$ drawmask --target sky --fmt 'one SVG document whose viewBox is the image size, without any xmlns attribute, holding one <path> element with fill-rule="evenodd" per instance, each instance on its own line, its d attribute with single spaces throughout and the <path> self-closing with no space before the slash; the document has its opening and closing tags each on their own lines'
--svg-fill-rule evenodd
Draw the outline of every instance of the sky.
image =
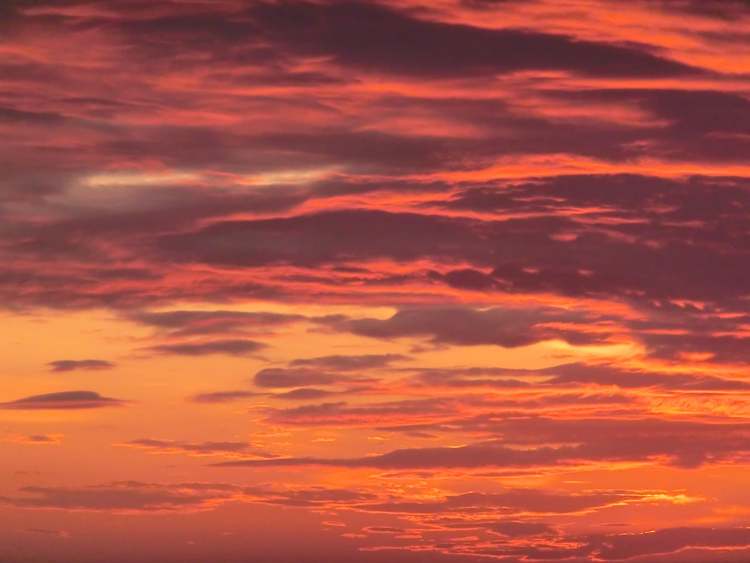
<svg viewBox="0 0 750 563">
<path fill-rule="evenodd" d="M 750 561 L 750 8 L 748 0 L 3 0 L 0 14 L 0 561 L 12 563 L 466 563 L 599 562 L 738 563 Z"/>
</svg>

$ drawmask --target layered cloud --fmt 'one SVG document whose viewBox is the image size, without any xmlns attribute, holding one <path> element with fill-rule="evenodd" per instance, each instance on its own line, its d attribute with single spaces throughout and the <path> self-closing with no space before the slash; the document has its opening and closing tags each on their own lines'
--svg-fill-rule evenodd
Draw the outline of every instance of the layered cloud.
<svg viewBox="0 0 750 563">
<path fill-rule="evenodd" d="M 682 467 L 698 467 L 705 463 L 747 463 L 749 427 L 745 424 L 724 423 L 720 424 L 683 422 L 662 420 L 619 420 L 615 419 L 561 420 L 538 417 L 509 417 L 482 415 L 468 419 L 449 419 L 442 423 L 407 425 L 391 429 L 410 431 L 474 432 L 495 437 L 486 441 L 460 446 L 445 446 L 398 449 L 383 454 L 356 458 L 282 458 L 267 460 L 232 461 L 219 464 L 227 467 L 298 466 L 312 465 L 342 467 L 371 467 L 389 469 L 481 468 L 486 467 L 532 467 L 584 465 L 591 463 L 642 462 L 665 463 Z M 338 404 L 299 408 L 296 420 L 314 424 L 321 417 L 329 417 L 332 410 L 345 423 L 347 411 L 337 413 Z M 357 409 L 348 412 L 360 422 L 370 413 L 376 417 L 395 412 L 396 420 L 410 405 L 395 405 Z"/>
<path fill-rule="evenodd" d="M 170 440 L 164 440 L 149 438 L 143 438 L 125 442 L 118 445 L 149 451 L 154 453 L 183 454 L 198 456 L 235 456 L 239 457 L 250 456 L 272 457 L 271 455 L 252 448 L 251 444 L 245 442 L 215 441 L 199 442 L 195 443 Z"/>
<path fill-rule="evenodd" d="M 265 344 L 255 341 L 247 339 L 218 339 L 220 340 L 190 341 L 167 343 L 152 346 L 148 348 L 149 352 L 157 354 L 192 356 L 201 356 L 217 354 L 224 354 L 241 356 L 245 355 L 252 354 L 266 348 Z"/>
<path fill-rule="evenodd" d="M 127 403 L 122 400 L 103 396 L 93 391 L 66 391 L 30 396 L 6 402 L 0 403 L 0 409 L 13 410 L 65 410 L 90 409 L 115 406 L 122 406 Z"/>
<path fill-rule="evenodd" d="M 82 360 L 56 360 L 49 363 L 50 369 L 56 372 L 65 372 L 83 370 L 106 370 L 115 367 L 113 363 L 105 360 L 95 359 L 86 359 Z"/>
<path fill-rule="evenodd" d="M 750 6 L 746 0 L 559 0 L 263 0 L 259 1 L 17 0 L 0 4 L 0 263 L 0 388 L 6 481 L 0 492 L 0 559 L 87 561 L 123 558 L 108 529 L 128 535 L 135 558 L 186 561 L 209 558 L 380 563 L 567 561 L 690 562 L 750 560 L 745 477 L 750 459 L 750 135 Z M 306 553 L 289 555 L 292 543 L 304 545 Z"/>
</svg>

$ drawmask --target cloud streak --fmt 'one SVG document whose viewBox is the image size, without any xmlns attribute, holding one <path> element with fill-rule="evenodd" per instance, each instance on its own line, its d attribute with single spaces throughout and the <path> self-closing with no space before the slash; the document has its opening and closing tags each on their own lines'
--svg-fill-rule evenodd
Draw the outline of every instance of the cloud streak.
<svg viewBox="0 0 750 563">
<path fill-rule="evenodd" d="M 10 401 L 0 403 L 0 409 L 9 410 L 68 410 L 91 409 L 110 407 L 124 406 L 127 402 L 122 400 L 103 396 L 93 391 L 67 391 L 30 396 Z"/>
</svg>

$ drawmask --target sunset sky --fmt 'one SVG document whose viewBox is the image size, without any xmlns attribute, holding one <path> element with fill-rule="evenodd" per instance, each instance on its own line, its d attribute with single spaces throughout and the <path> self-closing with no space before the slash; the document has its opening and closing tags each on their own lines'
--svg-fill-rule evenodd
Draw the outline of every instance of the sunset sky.
<svg viewBox="0 0 750 563">
<path fill-rule="evenodd" d="M 0 563 L 519 563 L 524 562 L 741 563 L 750 561 L 750 2 L 746 0 L 0 0 Z"/>
</svg>

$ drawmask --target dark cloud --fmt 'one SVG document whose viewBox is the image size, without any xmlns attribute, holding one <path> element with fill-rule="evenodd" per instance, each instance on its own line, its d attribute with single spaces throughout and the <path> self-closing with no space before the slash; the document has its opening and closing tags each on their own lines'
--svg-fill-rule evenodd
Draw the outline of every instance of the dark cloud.
<svg viewBox="0 0 750 563">
<path fill-rule="evenodd" d="M 672 562 L 677 563 L 700 563 L 712 561 L 743 561 L 747 555 L 749 529 L 740 527 L 711 528 L 705 527 L 677 527 L 616 534 L 566 535 L 560 537 L 561 543 L 548 543 L 540 541 L 523 545 L 510 543 L 494 545 L 490 548 L 477 550 L 486 556 L 503 557 L 533 561 L 632 561 L 640 563 Z"/>
<path fill-rule="evenodd" d="M 12 401 L 0 403 L 0 409 L 13 410 L 26 410 L 59 409 L 63 410 L 88 409 L 115 406 L 122 406 L 127 403 L 122 400 L 102 396 L 97 393 L 90 391 L 68 391 L 30 396 Z"/>
<path fill-rule="evenodd" d="M 26 437 L 26 441 L 37 443 L 50 443 L 56 441 L 55 439 L 49 436 L 43 435 L 31 435 Z"/>
<path fill-rule="evenodd" d="M 306 317 L 299 315 L 263 312 L 223 311 L 219 310 L 207 311 L 193 311 L 182 310 L 178 311 L 154 312 L 143 311 L 128 314 L 129 319 L 139 323 L 169 332 L 172 336 L 186 336 L 229 333 L 240 331 L 263 332 L 270 332 L 272 328 L 302 321 Z"/>
<path fill-rule="evenodd" d="M 63 121 L 63 117 L 57 114 L 42 112 L 31 112 L 16 110 L 16 109 L 0 107 L 0 123 L 6 122 L 15 123 L 29 123 L 49 126 Z"/>
<path fill-rule="evenodd" d="M 2 494 L 5 509 L 57 509 L 63 514 L 27 514 L 32 519 L 62 519 L 72 524 L 70 541 L 56 541 L 59 521 L 8 528 L 0 559 L 128 559 L 105 541 L 86 542 L 79 525 L 108 518 L 69 511 L 180 513 L 222 507 L 215 517 L 170 518 L 166 535 L 157 518 L 116 518 L 131 532 L 144 528 L 150 539 L 129 541 L 130 559 L 220 560 L 230 546 L 237 559 L 435 563 L 444 560 L 688 562 L 749 560 L 750 538 L 740 525 L 742 495 L 717 494 L 709 480 L 739 474 L 750 459 L 750 426 L 746 421 L 749 308 L 750 184 L 744 176 L 750 156 L 750 103 L 746 82 L 747 0 L 542 1 L 492 0 L 282 1 L 0 0 L 0 136 L 0 306 L 33 322 L 80 309 L 110 310 L 118 323 L 153 332 L 138 351 L 142 362 L 164 353 L 210 364 L 214 354 L 256 358 L 284 331 L 275 355 L 244 389 L 217 380 L 182 406 L 202 416 L 228 416 L 282 448 L 286 457 L 275 457 L 227 433 L 209 442 L 205 433 L 174 440 L 139 436 L 116 453 L 136 463 L 149 453 L 175 456 L 147 461 L 165 476 L 207 463 L 177 456 L 215 456 L 226 465 L 260 469 L 252 486 L 220 483 L 41 485 Z M 41 477 L 13 464 L 71 453 L 74 432 L 60 447 L 23 446 L 61 442 L 48 426 L 17 427 L 3 439 L 21 456 L 9 461 L 12 475 L 24 481 Z M 5 401 L 1 409 L 85 409 L 127 404 L 89 391 L 67 391 Z M 262 540 L 282 550 L 292 535 L 305 553 L 291 559 L 258 543 L 245 553 L 246 536 L 234 530 L 240 503 L 255 503 L 254 517 L 286 508 L 281 522 L 261 521 Z M 545 342 L 539 362 L 573 362 L 542 369 L 504 369 L 503 349 L 483 367 L 469 367 L 479 345 L 519 348 Z M 107 360 L 43 355 L 53 373 L 113 368 Z M 314 482 L 348 473 L 372 477 L 352 489 L 315 487 Z M 621 467 L 642 477 L 638 490 L 594 488 L 619 479 Z M 306 358 L 288 345 L 304 329 L 331 346 L 304 345 Z M 685 523 L 723 520 L 732 528 L 678 528 Z M 591 482 L 555 478 L 599 467 Z M 672 490 L 648 490 L 660 477 L 675 477 Z M 543 490 L 505 488 L 518 482 L 548 483 Z M 314 543 L 305 540 L 306 521 L 315 522 Z M 412 344 L 412 356 L 383 353 Z M 570 492 L 550 489 L 550 474 Z"/>
<path fill-rule="evenodd" d="M 465 290 L 481 291 L 565 294 L 574 297 L 601 297 L 628 301 L 643 307 L 664 309 L 677 300 L 699 300 L 741 308 L 747 257 L 741 249 L 750 244 L 750 233 L 743 218 L 749 203 L 743 180 L 695 178 L 685 182 L 630 175 L 611 176 L 571 176 L 525 183 L 507 188 L 500 186 L 461 191 L 446 205 L 474 210 L 519 213 L 527 215 L 509 220 L 448 218 L 434 214 L 386 213 L 379 211 L 351 210 L 268 220 L 219 223 L 200 231 L 164 238 L 159 243 L 161 253 L 169 259 L 246 267 L 292 264 L 309 267 L 383 258 L 404 262 L 420 259 L 474 263 L 474 267 L 430 273 L 431 280 Z M 559 215 L 565 210 L 582 209 L 580 217 Z"/>
<path fill-rule="evenodd" d="M 300 387 L 310 385 L 331 385 L 340 383 L 367 382 L 371 380 L 333 372 L 327 373 L 314 368 L 302 367 L 296 367 L 292 368 L 267 368 L 259 371 L 254 377 L 255 386 L 267 388 L 279 388 Z"/>
<path fill-rule="evenodd" d="M 467 493 L 448 497 L 439 501 L 417 502 L 397 502 L 381 504 L 369 504 L 358 507 L 363 510 L 379 512 L 434 514 L 454 512 L 461 513 L 467 510 L 478 511 L 492 511 L 496 513 L 519 513 L 523 512 L 542 513 L 574 513 L 637 499 L 639 497 L 631 493 L 612 493 L 568 494 L 530 489 L 518 489 L 500 493 Z M 505 528 L 509 535 L 519 534 L 523 527 L 510 525 Z M 503 526 L 499 523 L 495 531 L 502 530 Z M 536 533 L 540 533 L 539 528 L 533 529 Z"/>
<path fill-rule="evenodd" d="M 302 367 L 336 371 L 355 371 L 388 367 L 391 363 L 410 359 L 406 356 L 397 354 L 368 354 L 364 355 L 335 355 L 307 358 L 295 359 L 289 364 L 294 367 Z"/>
<path fill-rule="evenodd" d="M 613 385 L 623 388 L 635 388 L 656 387 L 678 391 L 740 391 L 750 389 L 750 382 L 739 380 L 727 379 L 709 375 L 678 373 L 663 374 L 644 371 L 627 370 L 611 365 L 590 366 L 581 364 L 569 364 L 538 371 L 541 373 L 554 375 L 547 383 L 565 385 L 569 384 L 592 383 L 600 385 Z"/>
<path fill-rule="evenodd" d="M 595 536 L 589 539 L 589 547 L 600 559 L 608 561 L 628 559 L 647 555 L 670 554 L 691 547 L 726 548 L 745 547 L 750 546 L 750 528 L 712 528 L 686 527 L 684 528 L 667 528 L 649 532 Z"/>
<path fill-rule="evenodd" d="M 659 358 L 664 358 L 673 360 L 688 357 L 692 354 L 705 354 L 708 359 L 713 361 L 742 364 L 750 361 L 750 339 L 742 331 L 740 322 L 727 333 L 721 334 L 712 333 L 710 328 L 713 324 L 708 318 L 702 322 L 693 320 L 686 320 L 683 327 L 684 333 L 678 334 L 660 333 L 657 327 L 653 332 L 644 332 L 642 339 L 652 355 Z"/>
<path fill-rule="evenodd" d="M 256 494 L 261 502 L 278 505 L 295 507 L 311 507 L 342 504 L 355 504 L 375 498 L 373 494 L 361 491 L 346 489 L 335 489 L 320 487 L 282 491 L 258 490 L 250 488 L 246 489 L 247 494 Z"/>
<path fill-rule="evenodd" d="M 198 443 L 167 440 L 149 439 L 138 439 L 123 443 L 122 445 L 146 450 L 158 453 L 183 453 L 202 456 L 223 455 L 259 455 L 260 452 L 254 451 L 249 443 L 245 442 L 238 442 L 222 441 L 218 442 L 212 441 Z M 263 454 L 263 457 L 271 457 L 267 454 Z"/>
<path fill-rule="evenodd" d="M 442 415 L 446 416 L 456 413 L 457 403 L 449 399 L 437 398 L 415 399 L 359 405 L 348 405 L 345 401 L 332 402 L 279 409 L 269 410 L 268 421 L 279 424 L 306 426 L 349 426 L 356 425 L 360 426 L 400 419 L 420 419 Z"/>
<path fill-rule="evenodd" d="M 697 16 L 717 18 L 728 20 L 732 20 L 750 13 L 750 2 L 747 0 L 641 0 L 644 2 L 658 7 L 667 11 L 680 11 Z"/>
<path fill-rule="evenodd" d="M 226 403 L 259 396 L 260 394 L 255 392 L 242 390 L 229 390 L 227 391 L 219 391 L 203 393 L 191 397 L 191 401 L 198 403 L 212 404 L 217 403 Z"/>
<path fill-rule="evenodd" d="M 366 253 L 371 259 L 380 257 L 407 260 L 430 256 L 450 256 L 461 250 L 468 258 L 482 250 L 482 243 L 472 231 L 472 222 L 443 217 L 408 213 L 390 213 L 373 210 L 346 210 L 266 220 L 221 222 L 196 232 L 162 237 L 157 242 L 157 251 L 171 260 L 203 262 L 239 266 L 258 266 L 276 264 L 294 264 L 298 266 L 311 266 L 356 259 Z M 429 247 L 425 247 L 424 240 L 431 240 Z M 373 237 L 372 232 L 377 232 L 379 236 Z"/>
<path fill-rule="evenodd" d="M 651 153 L 670 159 L 724 161 L 744 161 L 750 153 L 750 142 L 745 134 L 750 126 L 748 115 L 750 100 L 742 94 L 716 90 L 617 89 L 587 90 L 556 93 L 558 98 L 579 103 L 603 102 L 616 105 L 629 104 L 643 109 L 664 124 L 644 133 L 641 140 L 647 142 Z"/>
<path fill-rule="evenodd" d="M 660 77 L 696 74 L 697 70 L 686 65 L 628 46 L 582 40 L 566 36 L 514 29 L 487 29 L 423 19 L 370 3 L 339 3 L 323 4 L 298 2 L 280 4 L 260 3 L 251 10 L 262 35 L 300 55 L 329 55 L 335 62 L 365 71 L 420 77 L 453 77 L 490 75 L 528 70 L 560 70 L 600 76 Z"/>
<path fill-rule="evenodd" d="M 50 370 L 57 372 L 66 372 L 80 370 L 102 370 L 111 369 L 115 367 L 113 363 L 108 361 L 97 359 L 85 359 L 83 360 L 58 360 L 49 362 Z"/>
<path fill-rule="evenodd" d="M 0 503 L 21 508 L 123 512 L 193 511 L 211 509 L 220 504 L 233 501 L 252 502 L 294 507 L 320 507 L 355 504 L 374 499 L 374 495 L 361 491 L 320 487 L 277 489 L 256 486 L 246 487 L 221 483 L 200 483 L 196 482 L 169 484 L 161 484 L 132 481 L 123 481 L 102 485 L 71 487 L 25 487 L 19 490 L 20 496 L 0 496 Z"/>
<path fill-rule="evenodd" d="M 62 439 L 61 435 L 34 434 L 32 435 L 25 435 L 12 438 L 9 441 L 17 443 L 32 445 L 48 445 L 61 443 Z"/>
<path fill-rule="evenodd" d="M 696 178 L 686 181 L 667 180 L 629 175 L 610 176 L 570 176 L 525 183 L 504 188 L 500 186 L 461 190 L 447 205 L 453 208 L 485 212 L 543 214 L 545 219 L 524 218 L 494 225 L 498 244 L 488 243 L 487 250 L 494 251 L 494 268 L 472 268 L 452 271 L 436 277 L 457 288 L 484 291 L 554 292 L 574 296 L 604 296 L 627 300 L 643 307 L 666 309 L 672 300 L 690 299 L 740 307 L 738 300 L 745 291 L 737 281 L 746 276 L 747 262 L 744 250 L 750 236 L 744 217 L 750 204 L 745 180 Z M 590 211 L 575 220 L 554 217 L 564 209 Z M 710 107 L 723 105 L 718 101 Z"/>
<path fill-rule="evenodd" d="M 338 392 L 312 388 L 298 388 L 282 393 L 273 394 L 273 398 L 291 400 L 313 400 L 320 399 L 334 395 L 339 394 Z"/>
<path fill-rule="evenodd" d="M 475 371 L 443 369 L 421 370 L 414 378 L 414 383 L 418 386 L 460 388 L 485 387 L 503 389 L 526 388 L 530 387 L 534 384 L 517 377 L 498 377 L 491 370 L 488 374 L 482 370 Z M 518 374 L 510 370 L 499 372 L 504 375 Z M 529 374 L 523 373 L 524 377 Z"/>
<path fill-rule="evenodd" d="M 23 508 L 35 508 L 69 510 L 117 511 L 166 511 L 207 508 L 213 503 L 231 498 L 235 494 L 233 488 L 225 485 L 192 484 L 174 485 L 162 485 L 134 482 L 118 482 L 110 485 L 82 487 L 24 487 L 20 491 L 24 496 L 0 497 L 0 503 Z"/>
<path fill-rule="evenodd" d="M 750 383 L 739 379 L 732 379 L 696 373 L 662 373 L 643 370 L 628 369 L 612 364 L 594 364 L 570 363 L 537 370 L 524 369 L 480 368 L 418 370 L 414 380 L 421 385 L 460 388 L 482 387 L 507 388 L 533 388 L 540 389 L 547 385 L 554 386 L 577 386 L 581 384 L 593 384 L 603 386 L 614 386 L 624 389 L 653 388 L 678 391 L 740 391 L 750 389 Z"/>
<path fill-rule="evenodd" d="M 574 312 L 558 309 L 543 309 L 497 308 L 481 309 L 453 306 L 401 310 L 388 319 L 348 319 L 329 323 L 332 327 L 359 335 L 387 339 L 403 337 L 426 337 L 436 344 L 471 345 L 497 345 L 511 348 L 533 344 L 545 340 L 560 339 L 575 344 L 592 344 L 606 341 L 607 334 L 585 332 L 584 327 L 579 330 L 554 328 L 553 323 L 587 323 L 596 319 L 584 313 Z"/>
<path fill-rule="evenodd" d="M 636 397 L 617 393 L 569 393 L 561 392 L 527 397 L 512 397 L 472 395 L 399 400 L 364 404 L 350 404 L 345 401 L 329 402 L 290 408 L 268 409 L 268 420 L 276 424 L 338 427 L 345 428 L 353 425 L 386 424 L 401 420 L 445 420 L 448 425 L 452 416 L 464 409 L 482 410 L 487 409 L 511 409 L 519 413 L 526 410 L 550 409 L 564 407 L 571 409 L 591 409 L 598 406 L 636 405 L 638 401 Z M 361 393 L 374 390 L 354 388 L 338 391 L 320 393 L 316 390 L 300 389 L 283 394 L 272 395 L 277 398 L 311 398 Z M 505 390 L 519 387 L 503 383 L 495 388 Z M 410 434 L 421 437 L 418 432 Z M 485 385 L 492 387 L 491 382 Z"/>
<path fill-rule="evenodd" d="M 634 175 L 578 175 L 525 181 L 509 186 L 468 187 L 455 192 L 451 199 L 431 202 L 450 209 L 520 215 L 509 220 L 445 217 L 437 213 L 390 213 L 374 210 L 349 210 L 252 221 L 221 221 L 206 227 L 156 239 L 157 253 L 177 268 L 189 261 L 236 268 L 279 267 L 339 268 L 381 258 L 407 263 L 419 260 L 472 264 L 468 267 L 428 271 L 419 269 L 399 278 L 361 268 L 363 275 L 341 273 L 314 276 L 308 281 L 353 293 L 363 284 L 408 286 L 440 283 L 462 290 L 505 293 L 547 293 L 624 300 L 645 308 L 665 310 L 684 298 L 734 308 L 747 307 L 742 299 L 747 259 L 742 249 L 750 245 L 750 234 L 744 219 L 749 205 L 745 180 L 734 178 L 697 178 L 681 181 Z M 122 306 L 138 298 L 164 299 L 149 290 L 153 283 L 130 284 L 116 293 L 103 293 L 87 277 L 83 282 L 75 271 L 67 275 L 10 271 L 0 279 L 0 286 L 15 295 L 23 282 L 25 299 L 76 305 L 95 299 Z M 259 313 L 174 311 L 163 313 L 137 313 L 144 323 L 194 323 L 184 330 L 260 331 L 265 320 L 268 327 L 283 326 L 285 319 Z M 284 285 L 303 279 L 279 276 L 238 285 L 223 278 L 210 285 L 175 288 L 165 284 L 165 295 L 189 295 L 211 299 L 254 296 L 296 298 Z M 75 227 L 77 239 L 84 232 L 96 232 L 98 227 L 87 222 Z M 49 241 L 65 240 L 58 232 L 52 232 Z M 54 247 L 45 249 L 44 255 L 59 250 Z M 111 228 L 112 220 L 101 222 Z M 63 299 L 72 292 L 75 299 Z"/>
<path fill-rule="evenodd" d="M 631 219 L 650 219 L 658 226 L 666 227 L 665 223 L 696 220 L 714 225 L 721 220 L 735 220 L 740 218 L 750 201 L 747 191 L 748 180 L 740 177 L 717 178 L 694 176 L 682 179 L 674 179 L 635 174 L 571 174 L 547 178 L 532 178 L 507 184 L 465 185 L 454 192 L 448 200 L 436 200 L 435 204 L 454 210 L 466 210 L 480 212 L 513 212 L 527 214 L 550 214 L 563 210 L 589 210 L 592 216 L 619 217 Z M 700 120 L 685 110 L 685 119 Z M 731 113 L 721 120 L 732 121 Z M 631 95 L 637 100 L 637 95 L 623 92 L 621 96 Z M 741 99 L 733 96 L 733 106 Z M 720 104 L 720 97 L 710 105 Z M 570 93 L 571 96 L 584 96 L 580 93 Z M 628 225 L 621 225 L 620 229 L 629 229 Z M 677 113 L 675 107 L 668 110 Z M 580 218 L 584 222 L 588 217 L 584 216 Z M 662 104 L 669 105 L 666 99 Z M 711 118 L 705 117 L 707 123 Z"/>
<path fill-rule="evenodd" d="M 488 527 L 491 531 L 502 536 L 513 537 L 523 537 L 545 535 L 555 535 L 554 529 L 548 525 L 543 523 L 535 522 L 513 521 L 509 520 L 496 522 L 492 524 Z"/>
<path fill-rule="evenodd" d="M 314 465 L 338 467 L 371 467 L 387 469 L 475 468 L 494 466 L 499 467 L 569 466 L 590 461 L 666 461 L 678 467 L 697 467 L 703 464 L 746 459 L 750 453 L 750 427 L 744 424 L 720 423 L 698 423 L 643 419 L 637 420 L 596 419 L 558 420 L 540 417 L 497 418 L 492 415 L 479 415 L 471 420 L 448 420 L 444 423 L 412 424 L 391 428 L 405 431 L 482 432 L 492 437 L 488 441 L 464 446 L 399 449 L 383 454 L 357 458 L 328 459 L 324 458 L 281 458 L 270 460 L 227 462 L 223 466 L 297 466 Z M 296 411 L 301 421 L 305 415 L 320 415 L 321 405 L 317 410 L 313 407 L 302 407 Z M 336 407 L 326 406 L 335 411 Z"/>
<path fill-rule="evenodd" d="M 198 356 L 220 354 L 240 356 L 253 354 L 267 347 L 265 344 L 251 340 L 243 339 L 224 339 L 226 340 L 194 341 L 162 344 L 149 347 L 148 350 L 154 353 L 169 355 Z"/>
</svg>

